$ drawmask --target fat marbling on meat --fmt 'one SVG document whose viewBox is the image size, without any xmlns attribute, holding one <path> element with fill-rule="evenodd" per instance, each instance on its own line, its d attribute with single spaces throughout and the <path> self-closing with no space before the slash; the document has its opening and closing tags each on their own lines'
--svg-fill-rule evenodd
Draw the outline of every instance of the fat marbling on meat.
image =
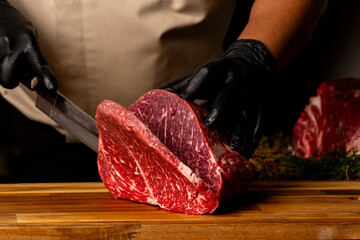
<svg viewBox="0 0 360 240">
<path fill-rule="evenodd" d="M 360 79 L 352 78 L 347 78 L 343 79 L 338 79 L 328 82 L 323 82 L 317 90 L 317 96 L 311 97 L 308 104 L 305 108 L 293 129 L 294 144 L 296 153 L 301 156 L 308 157 L 318 154 L 323 154 L 333 150 L 346 152 L 352 149 L 360 150 Z"/>
<path fill-rule="evenodd" d="M 99 105 L 96 116 L 99 130 L 99 148 L 98 163 L 100 175 L 105 185 L 114 197 L 157 205 L 164 209 L 191 214 L 197 214 L 212 213 L 222 201 L 232 198 L 240 194 L 253 177 L 255 167 L 249 161 L 228 147 L 216 131 L 210 131 L 205 125 L 203 121 L 206 111 L 197 105 L 185 101 L 175 94 L 161 90 L 154 90 L 145 94 L 127 110 L 121 106 L 111 101 L 105 101 Z"/>
</svg>

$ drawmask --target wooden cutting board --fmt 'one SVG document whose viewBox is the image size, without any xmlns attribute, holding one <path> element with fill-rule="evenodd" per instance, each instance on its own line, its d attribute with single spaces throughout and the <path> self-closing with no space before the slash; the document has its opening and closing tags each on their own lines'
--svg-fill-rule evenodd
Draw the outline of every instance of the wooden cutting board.
<svg viewBox="0 0 360 240">
<path fill-rule="evenodd" d="M 232 202 L 227 204 L 212 215 L 194 216 L 163 211 L 157 207 L 145 204 L 140 204 L 125 200 L 115 200 L 104 187 L 102 183 L 66 183 L 0 184 L 0 239 L 10 240 L 15 239 L 163 239 L 194 239 L 198 240 L 207 239 L 360 239 L 360 182 L 348 181 L 296 181 L 292 182 L 286 181 L 256 181 L 251 184 L 247 193 Z"/>
</svg>

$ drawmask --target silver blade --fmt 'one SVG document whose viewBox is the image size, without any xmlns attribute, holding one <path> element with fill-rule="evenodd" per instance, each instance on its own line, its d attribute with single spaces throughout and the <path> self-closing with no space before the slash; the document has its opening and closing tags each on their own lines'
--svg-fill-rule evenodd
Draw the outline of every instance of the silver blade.
<svg viewBox="0 0 360 240">
<path fill-rule="evenodd" d="M 37 90 L 38 94 L 36 102 L 36 107 L 38 108 L 52 119 L 62 127 L 89 147 L 98 153 L 98 131 L 96 125 L 96 120 L 74 104 L 64 96 L 58 92 L 48 92 L 44 93 Z"/>
</svg>

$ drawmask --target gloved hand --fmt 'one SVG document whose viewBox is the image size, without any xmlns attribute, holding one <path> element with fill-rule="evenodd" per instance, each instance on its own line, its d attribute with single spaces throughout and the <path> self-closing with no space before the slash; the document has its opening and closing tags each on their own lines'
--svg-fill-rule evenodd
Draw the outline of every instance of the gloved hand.
<svg viewBox="0 0 360 240">
<path fill-rule="evenodd" d="M 263 114 L 264 104 L 268 101 L 275 76 L 279 71 L 275 60 L 267 48 L 260 42 L 256 40 L 246 39 L 242 39 L 233 43 L 221 58 L 213 60 L 200 67 L 192 73 L 185 75 L 162 87 L 162 89 L 177 93 L 184 99 L 188 101 L 193 101 L 196 99 L 201 99 L 208 100 L 207 105 L 210 106 L 208 115 L 204 120 L 206 125 L 212 130 L 216 130 L 224 137 L 231 148 L 248 158 L 251 157 L 262 135 Z"/>
<path fill-rule="evenodd" d="M 57 81 L 48 64 L 41 53 L 37 41 L 36 32 L 31 22 L 26 19 L 20 12 L 4 0 L 0 0 L 0 83 L 3 87 L 11 89 L 19 85 L 19 82 L 23 82 L 28 86 L 30 86 L 29 82 L 36 76 L 39 82 L 49 90 L 57 90 Z"/>
</svg>

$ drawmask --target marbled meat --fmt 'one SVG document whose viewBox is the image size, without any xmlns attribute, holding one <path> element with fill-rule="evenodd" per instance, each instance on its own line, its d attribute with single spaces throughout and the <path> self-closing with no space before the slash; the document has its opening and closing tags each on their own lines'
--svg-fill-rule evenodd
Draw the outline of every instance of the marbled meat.
<svg viewBox="0 0 360 240">
<path fill-rule="evenodd" d="M 293 130 L 294 144 L 297 155 L 305 157 L 309 157 L 318 154 L 320 155 L 334 150 L 346 152 L 352 149 L 360 150 L 360 79 L 350 78 L 339 79 L 328 82 L 323 82 L 317 90 L 317 96 L 311 97 L 308 104 L 295 125 Z"/>
<path fill-rule="evenodd" d="M 106 100 L 98 106 L 96 117 L 99 131 L 99 148 L 98 161 L 99 173 L 105 185 L 114 197 L 157 205 L 163 209 L 191 214 L 198 214 L 211 213 L 218 207 L 220 202 L 234 197 L 243 192 L 246 186 L 252 179 L 254 172 L 253 164 L 226 145 L 216 131 L 210 131 L 202 121 L 207 112 L 197 105 L 185 101 L 175 94 L 161 90 L 154 90 L 145 94 L 127 110 L 114 102 Z"/>
</svg>

